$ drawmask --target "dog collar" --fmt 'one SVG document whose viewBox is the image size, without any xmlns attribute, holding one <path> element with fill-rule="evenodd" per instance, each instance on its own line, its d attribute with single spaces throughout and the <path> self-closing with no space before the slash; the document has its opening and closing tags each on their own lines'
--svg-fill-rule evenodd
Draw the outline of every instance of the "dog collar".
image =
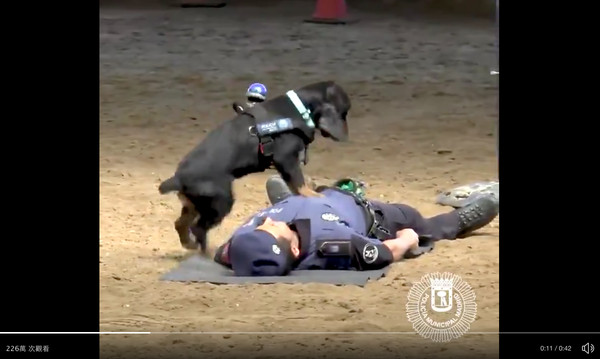
<svg viewBox="0 0 600 359">
<path fill-rule="evenodd" d="M 315 125 L 311 117 L 310 110 L 306 109 L 306 108 L 296 93 L 292 90 L 291 90 L 286 93 L 288 97 L 292 102 L 298 111 L 309 127 L 313 128 L 316 126 Z"/>
</svg>

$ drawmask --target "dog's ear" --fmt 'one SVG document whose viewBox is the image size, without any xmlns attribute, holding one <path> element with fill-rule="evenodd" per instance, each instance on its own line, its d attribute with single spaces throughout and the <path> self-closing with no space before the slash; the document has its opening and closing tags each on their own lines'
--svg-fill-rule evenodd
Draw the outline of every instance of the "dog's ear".
<svg viewBox="0 0 600 359">
<path fill-rule="evenodd" d="M 341 114 L 337 111 L 336 107 L 329 103 L 322 103 L 318 124 L 318 127 L 324 137 L 330 137 L 336 141 L 346 142 L 349 136 L 348 133 L 347 122 L 343 119 Z"/>
<path fill-rule="evenodd" d="M 340 87 L 334 82 L 329 80 L 326 84 L 326 88 L 325 99 L 326 102 L 335 102 L 338 95 L 340 91 Z"/>
<path fill-rule="evenodd" d="M 326 87 L 324 101 L 335 106 L 336 110 L 341 114 L 342 119 L 346 120 L 346 116 L 350 110 L 351 106 L 350 98 L 343 88 L 334 82 L 332 82 Z"/>
<path fill-rule="evenodd" d="M 320 109 L 320 117 L 318 122 L 318 126 L 321 132 L 324 137 L 330 137 L 337 141 L 347 141 L 349 136 L 347 127 L 346 116 L 350 106 L 349 99 L 347 95 L 342 88 L 333 81 L 328 81 L 325 93 L 325 97 Z"/>
</svg>

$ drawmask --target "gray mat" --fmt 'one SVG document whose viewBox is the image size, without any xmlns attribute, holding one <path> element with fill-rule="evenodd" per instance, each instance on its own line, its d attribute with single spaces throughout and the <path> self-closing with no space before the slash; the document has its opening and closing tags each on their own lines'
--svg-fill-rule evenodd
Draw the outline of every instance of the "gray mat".
<svg viewBox="0 0 600 359">
<path fill-rule="evenodd" d="M 438 204 L 458 208 L 466 206 L 470 204 L 479 197 L 483 195 L 492 196 L 499 202 L 499 182 L 493 181 L 487 182 L 477 182 L 457 187 L 442 193 L 437 197 L 436 202 Z"/>
<path fill-rule="evenodd" d="M 367 284 L 369 280 L 376 280 L 385 276 L 389 269 L 389 266 L 381 270 L 367 271 L 323 270 L 300 270 L 292 271 L 288 276 L 266 277 L 243 277 L 235 276 L 231 270 L 215 262 L 211 259 L 195 255 L 181 262 L 179 266 L 162 276 L 161 280 L 167 281 L 188 282 L 207 282 L 215 284 L 249 284 L 256 283 L 261 284 L 284 283 L 322 283 L 338 285 L 352 285 L 363 286 Z"/>
</svg>

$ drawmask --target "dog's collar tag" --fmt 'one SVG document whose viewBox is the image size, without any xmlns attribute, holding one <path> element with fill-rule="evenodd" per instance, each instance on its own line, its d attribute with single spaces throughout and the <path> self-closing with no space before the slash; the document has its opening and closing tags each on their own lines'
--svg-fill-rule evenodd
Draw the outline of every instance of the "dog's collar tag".
<svg viewBox="0 0 600 359">
<path fill-rule="evenodd" d="M 291 90 L 286 93 L 288 97 L 292 102 L 303 118 L 309 127 L 314 128 L 315 126 L 313 121 L 311 117 L 310 111 L 306 108 L 296 93 L 292 90 Z"/>
</svg>

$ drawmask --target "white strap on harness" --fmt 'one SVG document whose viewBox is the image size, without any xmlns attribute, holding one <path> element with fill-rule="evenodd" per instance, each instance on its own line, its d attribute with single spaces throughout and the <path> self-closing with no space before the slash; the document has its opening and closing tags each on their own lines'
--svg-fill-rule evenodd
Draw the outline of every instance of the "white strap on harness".
<svg viewBox="0 0 600 359">
<path fill-rule="evenodd" d="M 310 111 L 306 108 L 296 93 L 292 90 L 291 90 L 286 93 L 288 97 L 292 102 L 298 111 L 309 127 L 313 128 L 316 126 L 315 125 L 311 117 Z"/>
</svg>

